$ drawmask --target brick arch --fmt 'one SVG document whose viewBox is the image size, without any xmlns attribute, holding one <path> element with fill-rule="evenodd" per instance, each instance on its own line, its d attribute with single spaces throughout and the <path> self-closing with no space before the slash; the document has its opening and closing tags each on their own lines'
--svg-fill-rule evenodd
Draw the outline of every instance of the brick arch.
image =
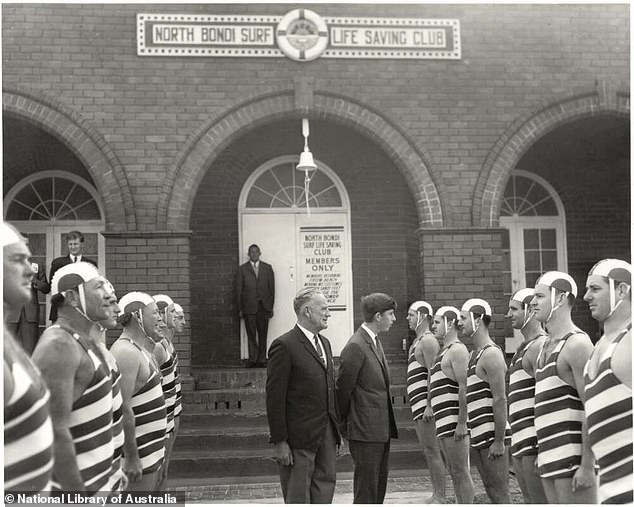
<svg viewBox="0 0 634 507">
<path fill-rule="evenodd" d="M 54 98 L 45 97 L 42 93 L 31 93 L 4 89 L 3 94 L 3 112 L 34 124 L 56 137 L 75 154 L 84 165 L 91 176 L 103 201 L 107 231 L 136 230 L 136 218 L 134 212 L 134 203 L 127 177 L 113 150 L 90 122 Z"/>
<path fill-rule="evenodd" d="M 473 226 L 494 227 L 498 225 L 501 202 L 506 185 L 511 172 L 529 148 L 546 134 L 565 124 L 576 120 L 609 114 L 628 118 L 630 113 L 629 100 L 629 92 L 617 92 L 600 88 L 587 94 L 564 98 L 533 111 L 517 119 L 498 140 L 486 159 L 474 192 L 472 215 Z"/>
<path fill-rule="evenodd" d="M 416 204 L 420 228 L 441 227 L 443 222 L 441 202 L 424 157 L 405 135 L 375 111 L 343 97 L 315 93 L 313 104 L 307 112 L 298 110 L 293 92 L 289 91 L 258 98 L 238 106 L 219 118 L 214 119 L 202 126 L 190 137 L 165 180 L 157 213 L 157 225 L 168 230 L 188 230 L 192 206 L 198 186 L 210 164 L 232 141 L 247 131 L 276 119 L 309 117 L 334 121 L 347 126 L 367 136 L 379 145 L 395 162 L 412 192 Z"/>
</svg>

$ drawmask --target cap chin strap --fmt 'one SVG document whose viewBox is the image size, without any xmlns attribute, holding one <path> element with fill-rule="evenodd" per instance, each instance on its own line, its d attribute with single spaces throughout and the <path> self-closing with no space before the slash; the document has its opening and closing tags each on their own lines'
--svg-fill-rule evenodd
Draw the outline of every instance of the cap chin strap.
<svg viewBox="0 0 634 507">
<path fill-rule="evenodd" d="M 563 301 L 555 306 L 556 289 L 553 287 L 551 287 L 551 309 L 545 323 L 548 323 L 551 319 L 555 310 L 559 309 L 563 304 Z M 566 291 L 564 292 L 566 299 L 570 293 Z"/>
<path fill-rule="evenodd" d="M 86 304 L 85 293 L 84 289 L 83 284 L 76 287 L 79 297 L 79 306 L 71 306 L 76 311 L 83 317 L 88 320 L 92 322 L 92 319 L 87 315 L 86 310 Z M 61 293 L 65 298 L 67 295 L 67 290 Z"/>
<path fill-rule="evenodd" d="M 521 330 L 523 330 L 530 321 L 534 315 L 534 313 L 530 308 L 528 304 L 526 304 L 524 310 L 524 323 L 520 329 Z"/>
<path fill-rule="evenodd" d="M 146 337 L 149 337 L 145 329 L 143 321 L 142 310 L 140 309 L 133 312 L 133 313 L 142 331 Z"/>
<path fill-rule="evenodd" d="M 416 328 L 417 330 L 419 326 L 422 322 L 421 316 L 420 312 L 417 311 L 417 319 Z"/>
<path fill-rule="evenodd" d="M 610 303 L 610 311 L 606 319 L 611 317 L 630 291 L 630 287 L 629 285 L 626 293 L 624 297 L 617 302 L 616 301 L 616 290 L 615 283 L 614 279 L 610 278 L 607 280 L 609 281 Z"/>
<path fill-rule="evenodd" d="M 480 323 L 476 328 L 475 321 L 475 319 L 473 315 L 473 312 L 469 312 L 473 329 L 474 329 L 473 333 L 471 333 L 470 337 L 473 337 L 477 331 L 479 327 Z"/>
</svg>

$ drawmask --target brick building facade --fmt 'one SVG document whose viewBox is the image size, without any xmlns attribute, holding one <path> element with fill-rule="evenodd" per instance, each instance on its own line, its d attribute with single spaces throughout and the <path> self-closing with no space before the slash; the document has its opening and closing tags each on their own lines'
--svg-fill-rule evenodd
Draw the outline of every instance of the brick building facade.
<svg viewBox="0 0 634 507">
<path fill-rule="evenodd" d="M 309 7 L 323 16 L 448 18 L 460 20 L 461 58 L 457 60 L 366 59 L 319 58 L 305 63 L 283 58 L 138 57 L 136 15 L 140 12 L 187 14 L 244 14 L 282 16 L 295 7 L 290 4 L 155 4 L 4 4 L 2 9 L 3 79 L 3 190 L 6 218 L 52 236 L 38 255 L 50 263 L 63 220 L 21 212 L 16 200 L 26 183 L 40 181 L 37 175 L 80 180 L 95 190 L 99 214 L 85 223 L 101 233 L 94 250 L 120 295 L 131 290 L 168 293 L 184 307 L 190 326 L 177 345 L 184 367 L 240 364 L 240 330 L 232 283 L 242 257 L 238 201 L 252 173 L 277 156 L 298 155 L 302 148 L 301 118 L 310 119 L 310 148 L 317 159 L 335 172 L 348 195 L 353 317 L 355 327 L 361 318 L 358 300 L 366 293 L 379 290 L 392 294 L 399 304 L 399 319 L 387 339 L 386 350 L 396 356 L 408 331 L 403 317 L 408 303 L 423 297 L 436 307 L 482 296 L 494 307 L 493 335 L 502 343 L 509 332 L 503 318 L 511 285 L 511 259 L 519 257 L 529 271 L 529 243 L 519 253 L 511 229 L 530 235 L 525 224 L 504 211 L 513 201 L 511 182 L 534 181 L 551 191 L 558 206 L 563 246 L 537 248 L 543 266 L 547 255 L 559 255 L 581 288 L 594 261 L 607 256 L 630 259 L 629 14 L 628 5 L 401 5 L 319 4 Z M 581 299 L 574 310 L 578 323 L 593 334 L 597 331 Z"/>
</svg>

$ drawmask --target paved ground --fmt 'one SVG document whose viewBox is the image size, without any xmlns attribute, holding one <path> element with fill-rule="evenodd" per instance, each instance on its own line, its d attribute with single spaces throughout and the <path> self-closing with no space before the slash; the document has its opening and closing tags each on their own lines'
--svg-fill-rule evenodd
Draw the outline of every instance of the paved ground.
<svg viewBox="0 0 634 507">
<path fill-rule="evenodd" d="M 246 479 L 234 478 L 227 480 L 200 480 L 192 482 L 171 481 L 167 489 L 179 491 L 186 490 L 186 503 L 206 504 L 225 503 L 283 503 L 281 491 L 277 477 L 263 477 Z M 421 471 L 418 477 L 417 472 L 409 470 L 390 473 L 385 503 L 396 504 L 407 504 L 420 503 L 427 497 L 431 495 L 431 486 L 428 471 Z M 334 499 L 334 503 L 341 504 L 352 504 L 352 473 L 345 473 L 338 476 Z M 489 503 L 479 476 L 476 471 L 472 471 L 476 492 L 475 503 Z M 511 503 L 523 503 L 523 499 L 516 481 L 511 475 L 510 483 Z M 451 503 L 455 503 L 455 499 L 451 480 L 447 479 L 447 493 Z"/>
</svg>

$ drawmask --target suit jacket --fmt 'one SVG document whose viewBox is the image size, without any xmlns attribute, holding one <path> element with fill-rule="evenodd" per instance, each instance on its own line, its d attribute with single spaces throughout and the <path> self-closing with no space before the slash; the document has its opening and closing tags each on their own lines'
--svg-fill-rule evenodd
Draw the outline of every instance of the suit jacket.
<svg viewBox="0 0 634 507">
<path fill-rule="evenodd" d="M 253 314 L 257 313 L 258 307 L 258 301 L 261 300 L 264 308 L 267 312 L 272 312 L 274 303 L 275 289 L 274 273 L 271 265 L 259 260 L 258 273 L 257 278 L 250 261 L 239 266 L 236 279 L 236 289 L 238 309 L 244 314 Z"/>
<path fill-rule="evenodd" d="M 38 290 L 47 295 L 50 291 L 50 285 L 47 279 L 45 270 L 42 264 L 38 264 L 38 271 L 33 277 L 31 285 L 31 297 L 29 302 L 16 311 L 9 312 L 7 316 L 7 322 L 12 323 L 17 323 L 19 320 L 23 308 L 24 310 L 25 321 L 39 324 L 39 301 Z"/>
<path fill-rule="evenodd" d="M 368 333 L 361 326 L 351 337 L 341 353 L 341 361 L 336 384 L 336 392 L 342 424 L 342 434 L 349 440 L 372 442 L 387 442 L 391 438 L 397 438 L 398 434 L 391 399 L 389 372 L 386 361 L 385 366 Z"/>
<path fill-rule="evenodd" d="M 60 268 L 68 264 L 72 263 L 69 253 L 68 255 L 56 258 L 52 261 L 49 274 L 49 279 L 52 284 L 53 277 L 56 271 Z M 49 319 L 53 322 L 57 319 L 57 309 L 52 307 L 51 308 Z M 83 255 L 81 261 L 91 263 L 97 267 L 97 263 L 93 260 Z"/>
<path fill-rule="evenodd" d="M 334 365 L 330 343 L 324 336 L 320 336 L 327 362 L 327 368 L 323 363 L 313 345 L 299 327 L 295 326 L 293 329 L 274 340 L 271 345 L 267 365 L 266 396 L 267 415 L 272 443 L 276 443 L 286 440 L 291 448 L 317 450 L 325 435 L 327 425 L 332 423 L 339 443 L 338 420 L 336 405 Z"/>
</svg>

